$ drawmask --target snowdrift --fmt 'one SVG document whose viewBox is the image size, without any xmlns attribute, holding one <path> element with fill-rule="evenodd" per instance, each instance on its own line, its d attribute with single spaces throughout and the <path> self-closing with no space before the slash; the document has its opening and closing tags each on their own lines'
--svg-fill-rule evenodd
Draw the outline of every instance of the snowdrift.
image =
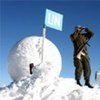
<svg viewBox="0 0 100 100">
<path fill-rule="evenodd" d="M 33 74 L 34 75 L 25 78 L 15 83 L 16 82 L 11 83 L 9 86 L 0 88 L 0 100 L 100 100 L 100 88 L 97 86 L 96 86 L 92 89 L 89 88 L 85 86 L 81 87 L 76 84 L 74 79 L 68 78 L 61 78 L 57 77 L 49 78 L 43 73 L 40 74 L 42 75 L 36 76 Z"/>
</svg>

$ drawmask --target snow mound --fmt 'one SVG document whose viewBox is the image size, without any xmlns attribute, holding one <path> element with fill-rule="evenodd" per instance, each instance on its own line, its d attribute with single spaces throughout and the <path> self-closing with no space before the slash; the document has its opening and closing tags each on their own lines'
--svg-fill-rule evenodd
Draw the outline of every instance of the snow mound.
<svg viewBox="0 0 100 100">
<path fill-rule="evenodd" d="M 89 88 L 85 86 L 81 87 L 77 85 L 74 79 L 68 78 L 53 77 L 49 77 L 50 73 L 48 76 L 46 72 L 47 71 L 38 70 L 41 69 L 44 64 L 43 64 L 38 67 L 40 69 L 33 69 L 33 73 L 35 73 L 31 76 L 25 77 L 19 81 L 17 82 L 13 82 L 8 86 L 0 88 L 0 100 L 100 100 L 100 88 L 97 86 L 96 86 L 92 89 Z"/>
<path fill-rule="evenodd" d="M 44 46 L 44 50 L 42 47 L 43 43 L 42 45 L 43 38 L 39 36 L 30 36 L 28 37 L 27 37 L 21 40 L 14 45 L 9 54 L 8 59 L 8 70 L 11 77 L 14 81 L 18 81 L 22 78 L 30 75 L 29 65 L 32 63 L 33 63 L 35 67 L 36 66 L 39 64 L 41 64 L 42 60 L 41 61 L 42 57 L 42 48 L 44 52 L 43 53 L 43 62 L 45 62 L 47 66 L 51 66 L 52 64 L 52 71 L 50 73 L 55 76 L 59 76 L 59 75 L 61 71 L 62 62 L 62 58 L 60 53 L 57 47 L 56 46 L 56 45 L 46 38 L 45 37 Z"/>
</svg>

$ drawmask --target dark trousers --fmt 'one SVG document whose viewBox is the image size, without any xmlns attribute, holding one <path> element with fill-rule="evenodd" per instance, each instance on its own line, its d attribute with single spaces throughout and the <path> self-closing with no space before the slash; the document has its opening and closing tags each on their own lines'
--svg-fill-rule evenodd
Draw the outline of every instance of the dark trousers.
<svg viewBox="0 0 100 100">
<path fill-rule="evenodd" d="M 80 80 L 82 73 L 83 71 L 84 75 L 84 78 L 85 80 L 89 80 L 90 78 L 91 71 L 90 67 L 89 58 L 84 56 L 82 56 L 81 60 L 75 57 L 74 59 L 75 73 L 75 78 L 76 80 Z"/>
</svg>

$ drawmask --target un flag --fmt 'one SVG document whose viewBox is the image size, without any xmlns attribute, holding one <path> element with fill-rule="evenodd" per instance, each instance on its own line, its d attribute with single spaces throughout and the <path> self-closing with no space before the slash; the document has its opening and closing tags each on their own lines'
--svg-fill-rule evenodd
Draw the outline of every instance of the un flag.
<svg viewBox="0 0 100 100">
<path fill-rule="evenodd" d="M 63 15 L 56 12 L 52 11 L 48 9 L 46 9 L 45 21 L 45 25 L 51 28 L 52 28 L 62 31 L 63 17 Z"/>
</svg>

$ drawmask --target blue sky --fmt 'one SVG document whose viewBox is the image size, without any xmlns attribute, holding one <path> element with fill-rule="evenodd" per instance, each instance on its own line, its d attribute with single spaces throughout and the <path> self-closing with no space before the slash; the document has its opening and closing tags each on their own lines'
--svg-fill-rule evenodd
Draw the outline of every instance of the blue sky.
<svg viewBox="0 0 100 100">
<path fill-rule="evenodd" d="M 47 38 L 53 42 L 58 48 L 62 56 L 62 70 L 60 75 L 61 77 L 70 78 L 74 78 L 74 70 L 75 68 L 73 64 L 73 47 L 72 42 L 71 42 L 69 37 L 72 32 L 73 34 L 74 26 L 78 25 L 82 25 L 89 28 L 94 31 L 94 37 L 90 40 L 89 44 L 90 42 L 91 47 L 88 48 L 90 59 L 91 67 L 92 71 L 91 76 L 91 80 L 93 83 L 97 83 L 96 82 L 94 78 L 95 74 L 96 71 L 100 71 L 100 45 L 100 1 L 93 0 L 91 1 L 81 1 L 83 0 L 77 1 L 73 0 L 69 1 L 65 0 L 51 0 L 53 1 L 47 0 L 43 0 L 41 1 L 39 0 L 35 1 L 29 0 L 22 1 L 24 0 L 19 1 L 17 0 L 13 1 L 9 0 L 5 0 L 1 2 L 0 10 L 1 8 L 0 19 L 1 17 L 0 26 L 1 29 L 0 34 L 0 86 L 7 85 L 12 81 L 8 72 L 7 59 L 10 50 L 16 42 L 28 36 L 35 35 L 41 36 L 43 24 L 44 24 L 45 16 L 45 12 L 46 8 L 57 12 L 63 14 L 64 17 L 63 22 L 63 29 L 62 31 L 58 31 L 54 29 L 48 27 L 47 30 Z"/>
</svg>

